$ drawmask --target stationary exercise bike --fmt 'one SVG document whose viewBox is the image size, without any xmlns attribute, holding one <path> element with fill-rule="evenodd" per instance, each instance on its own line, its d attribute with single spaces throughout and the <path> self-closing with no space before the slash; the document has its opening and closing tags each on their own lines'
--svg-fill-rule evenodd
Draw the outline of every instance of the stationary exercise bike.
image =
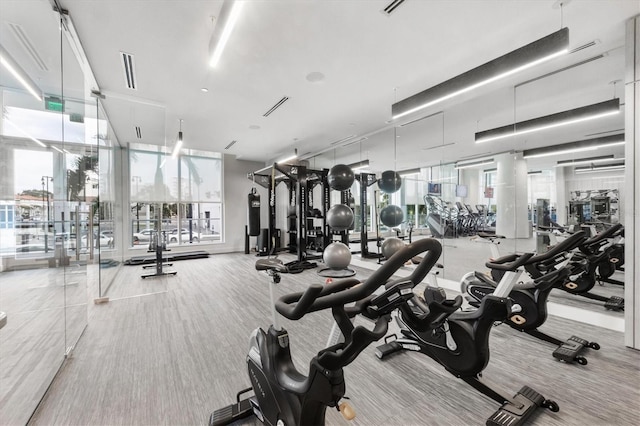
<svg viewBox="0 0 640 426">
<path fill-rule="evenodd" d="M 247 361 L 251 387 L 238 393 L 237 402 L 214 412 L 210 418 L 209 425 L 224 425 L 253 414 L 265 424 L 283 426 L 292 425 L 324 425 L 326 407 L 337 407 L 347 420 L 356 416 L 349 405 L 341 401 L 345 394 L 345 386 L 343 368 L 354 360 L 367 346 L 385 335 L 392 311 L 412 297 L 412 288 L 424 278 L 441 254 L 441 246 L 436 240 L 423 239 L 406 246 L 397 252 L 367 279 L 362 282 L 352 277 L 325 285 L 312 284 L 303 292 L 292 293 L 284 296 L 274 303 L 274 287 L 281 279 L 280 274 L 288 271 L 279 259 L 262 259 L 257 261 L 255 266 L 258 271 L 266 271 L 271 278 L 270 292 L 273 310 L 273 324 L 266 333 L 260 327 L 252 333 Z M 291 359 L 288 332 L 278 325 L 276 311 L 288 319 L 298 320 L 308 313 L 331 308 L 333 316 L 342 335 L 343 341 L 321 350 L 310 362 L 308 376 L 301 374 L 295 367 Z M 423 260 L 409 277 L 387 282 L 397 270 L 413 257 L 426 251 Z M 359 314 L 375 321 L 373 331 L 361 326 L 354 327 L 350 318 Z M 252 390 L 254 395 L 244 400 L 240 396 Z M 386 289 L 379 295 L 372 294 L 384 284 Z M 343 306 L 356 301 L 355 306 Z"/>
<path fill-rule="evenodd" d="M 598 233 L 592 238 L 586 241 L 581 249 L 582 253 L 588 256 L 594 256 L 598 259 L 597 264 L 596 274 L 598 281 L 619 285 L 623 285 L 625 283 L 611 278 L 616 269 L 619 269 L 624 263 L 624 229 L 623 224 L 606 225 L 602 232 Z"/>
<path fill-rule="evenodd" d="M 529 258 L 522 266 L 526 269 L 544 270 L 544 274 L 536 274 L 536 279 L 526 279 L 516 285 L 509 295 L 514 304 L 518 306 L 518 312 L 513 312 L 505 322 L 513 328 L 541 340 L 557 345 L 552 355 L 557 359 L 570 363 L 576 362 L 582 365 L 587 365 L 587 359 L 581 354 L 585 348 L 600 349 L 600 344 L 573 336 L 564 342 L 537 329 L 545 323 L 548 315 L 547 308 L 548 297 L 552 289 L 561 288 L 570 276 L 570 269 L 564 266 L 567 262 L 562 255 L 567 252 L 576 248 L 584 241 L 585 231 L 579 231 L 542 254 Z M 461 284 L 461 291 L 467 298 L 472 306 L 479 306 L 484 298 L 495 290 L 497 283 L 485 274 L 478 272 L 464 275 Z M 503 265 L 515 259 L 518 255 L 508 255 L 491 260 L 486 266 Z M 503 273 L 505 271 L 492 269 L 492 271 Z"/>
<path fill-rule="evenodd" d="M 585 240 L 578 246 L 579 250 L 566 254 L 569 261 L 567 265 L 571 271 L 570 276 L 560 288 L 566 292 L 604 303 L 604 307 L 609 310 L 618 311 L 624 310 L 624 298 L 617 296 L 607 297 L 590 292 L 601 279 L 598 272 L 600 268 L 606 268 L 610 261 L 614 247 L 609 244 L 608 239 L 617 236 L 623 229 L 621 224 L 616 224 Z M 541 276 L 545 272 L 543 263 L 542 270 L 534 265 L 527 266 L 527 270 L 533 278 Z"/>
<path fill-rule="evenodd" d="M 478 309 L 469 313 L 458 310 L 462 303 L 462 296 L 447 301 L 443 289 L 429 286 L 425 289 L 423 299 L 417 296 L 400 306 L 395 318 L 400 328 L 401 337 L 390 335 L 385 340 L 385 344 L 377 347 L 376 354 L 381 360 L 393 353 L 405 350 L 420 352 L 434 359 L 453 375 L 461 379 L 482 393 L 498 402 L 502 406 L 487 420 L 486 425 L 505 425 L 512 426 L 524 424 L 537 408 L 543 407 L 555 412 L 559 410 L 558 403 L 545 398 L 533 389 L 525 385 L 514 397 L 509 397 L 485 383 L 481 378 L 482 372 L 489 362 L 489 335 L 495 321 L 506 321 L 511 315 L 512 301 L 508 296 L 516 282 L 520 280 L 522 272 L 517 269 L 533 256 L 529 253 L 514 257 L 513 262 L 491 265 L 506 272 L 493 293 L 483 298 Z"/>
</svg>

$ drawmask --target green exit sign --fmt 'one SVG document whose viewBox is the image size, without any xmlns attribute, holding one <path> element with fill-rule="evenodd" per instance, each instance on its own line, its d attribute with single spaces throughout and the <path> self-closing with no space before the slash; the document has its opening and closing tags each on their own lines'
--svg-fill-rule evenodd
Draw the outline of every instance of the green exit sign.
<svg viewBox="0 0 640 426">
<path fill-rule="evenodd" d="M 45 97 L 45 109 L 48 110 L 52 111 L 63 112 L 64 110 L 64 103 L 60 98 L 54 97 Z"/>
</svg>

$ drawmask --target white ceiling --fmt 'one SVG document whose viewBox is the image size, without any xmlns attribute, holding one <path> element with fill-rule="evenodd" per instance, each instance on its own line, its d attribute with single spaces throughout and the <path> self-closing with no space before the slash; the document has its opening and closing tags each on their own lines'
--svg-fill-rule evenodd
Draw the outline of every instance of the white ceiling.
<svg viewBox="0 0 640 426">
<path fill-rule="evenodd" d="M 226 152 L 246 160 L 271 161 L 291 153 L 295 147 L 300 154 L 325 152 L 325 158 L 370 158 L 378 170 L 408 168 L 482 154 L 517 150 L 583 139 L 586 135 L 624 128 L 622 115 L 516 140 L 474 144 L 474 132 L 606 100 L 614 96 L 612 81 L 623 79 L 625 21 L 640 12 L 639 0 L 566 0 L 562 13 L 553 0 L 487 1 L 471 0 L 407 0 L 389 17 L 380 12 L 391 0 L 348 1 L 296 0 L 247 1 L 217 69 L 208 67 L 208 45 L 222 2 L 193 0 L 59 0 L 72 19 L 105 100 L 106 109 L 120 143 L 137 142 L 173 145 L 182 118 L 185 147 Z M 597 39 L 598 44 L 464 96 L 424 110 L 389 125 L 392 104 L 558 30 L 562 24 L 569 28 L 571 48 Z M 56 72 L 56 41 L 43 34 L 42 27 L 57 22 L 47 0 L 0 0 L 3 21 L 0 40 L 19 61 L 5 24 L 19 20 L 44 58 L 52 62 L 52 75 Z M 119 51 L 134 55 L 139 90 L 126 89 Z M 519 87 L 522 82 L 604 53 L 605 57 Z M 332 143 L 351 135 L 369 135 L 367 141 L 327 152 Z M 24 61 L 26 71 L 45 86 L 47 76 Z M 262 115 L 285 95 L 290 99 L 267 118 Z M 322 72 L 326 80 L 311 84 L 305 77 L 312 72 Z M 395 129 L 396 145 L 393 127 L 441 111 L 433 117 Z M 135 126 L 141 126 L 143 140 L 136 139 Z M 622 84 L 617 84 L 615 94 L 623 99 Z M 235 139 L 237 143 L 227 151 L 223 148 Z M 439 149 L 427 149 L 442 144 L 449 145 Z"/>
</svg>

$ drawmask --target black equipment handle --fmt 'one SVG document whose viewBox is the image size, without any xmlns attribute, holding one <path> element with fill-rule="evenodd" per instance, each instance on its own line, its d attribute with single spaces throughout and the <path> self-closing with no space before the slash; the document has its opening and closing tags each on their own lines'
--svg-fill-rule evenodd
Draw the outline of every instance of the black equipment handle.
<svg viewBox="0 0 640 426">
<path fill-rule="evenodd" d="M 583 244 L 586 237 L 585 231 L 579 231 L 554 246 L 546 252 L 532 257 L 525 264 L 533 264 L 540 263 L 553 258 L 560 254 L 571 250 Z"/>
<path fill-rule="evenodd" d="M 373 330 L 369 330 L 362 326 L 355 327 L 350 334 L 348 342 L 338 344 L 322 351 L 318 356 L 319 363 L 324 367 L 330 369 L 334 369 L 341 368 L 349 364 L 368 346 L 372 343 L 382 338 L 387 333 L 388 327 L 388 319 L 384 316 L 377 319 Z"/>
<path fill-rule="evenodd" d="M 425 238 L 407 245 L 397 252 L 389 259 L 367 279 L 361 283 L 356 279 L 340 280 L 324 286 L 316 285 L 309 286 L 305 292 L 292 293 L 281 297 L 275 304 L 276 310 L 282 315 L 289 319 L 296 320 L 308 313 L 339 306 L 358 301 L 371 295 L 391 277 L 397 270 L 414 257 L 426 251 L 427 253 L 408 279 L 415 285 L 422 281 L 439 258 L 442 251 L 442 246 L 438 241 L 432 238 Z"/>
<path fill-rule="evenodd" d="M 559 269 L 555 269 L 552 271 L 542 276 L 535 279 L 534 284 L 536 288 L 541 291 L 544 291 L 550 288 L 556 287 L 560 287 L 571 274 L 570 268 L 564 267 Z"/>
<path fill-rule="evenodd" d="M 519 267 L 527 263 L 530 258 L 533 257 L 533 253 L 524 253 L 521 255 L 517 255 L 515 254 L 504 256 L 492 262 L 488 262 L 484 265 L 491 269 L 499 270 L 504 271 L 514 271 Z"/>
<path fill-rule="evenodd" d="M 522 262 L 522 256 L 515 254 L 506 255 L 485 264 L 487 268 L 506 271 L 514 270 L 523 265 L 540 265 L 549 260 L 550 260 L 563 253 L 571 250 L 581 245 L 586 236 L 585 231 L 578 231 L 563 241 L 557 244 L 546 252 L 538 255 L 529 254 L 529 257 Z"/>
<path fill-rule="evenodd" d="M 587 247 L 605 239 L 609 238 L 613 236 L 624 226 L 622 224 L 618 223 L 604 230 L 592 237 L 586 240 L 582 245 L 583 247 Z"/>
</svg>

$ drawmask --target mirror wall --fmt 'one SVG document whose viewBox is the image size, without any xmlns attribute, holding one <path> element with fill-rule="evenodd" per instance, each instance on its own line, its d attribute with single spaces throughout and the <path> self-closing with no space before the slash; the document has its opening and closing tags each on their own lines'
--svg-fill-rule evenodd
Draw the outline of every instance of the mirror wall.
<svg viewBox="0 0 640 426">
<path fill-rule="evenodd" d="M 311 159 L 312 163 L 330 167 L 336 163 L 350 164 L 369 159 L 369 170 L 378 176 L 387 169 L 404 174 L 401 190 L 393 194 L 382 194 L 376 186 L 372 195 L 380 209 L 389 203 L 399 205 L 404 213 L 403 223 L 397 227 L 379 226 L 384 236 L 406 236 L 405 230 L 411 223 L 413 239 L 429 234 L 442 240 L 444 251 L 441 260 L 445 267 L 441 274 L 452 289 L 459 288 L 459 280 L 469 271 L 485 271 L 487 258 L 517 252 L 546 251 L 550 245 L 567 237 L 569 231 L 599 232 L 619 222 L 623 225 L 624 193 L 624 138 L 619 136 L 615 145 L 596 148 L 570 150 L 562 145 L 603 138 L 608 143 L 624 132 L 624 94 L 621 86 L 625 62 L 623 46 L 594 44 L 583 48 L 575 42 L 571 47 L 581 47 L 568 54 L 561 66 L 556 64 L 509 79 L 503 84 L 479 91 L 458 101 L 446 102 L 440 111 L 413 114 L 361 139 L 353 138 Z M 565 125 L 554 125 L 540 131 L 530 132 L 483 143 L 475 143 L 475 133 L 508 125 L 517 133 L 521 122 L 612 100 L 620 99 L 619 113 Z M 562 315 L 562 306 L 578 307 L 612 318 L 613 329 L 622 328 L 623 312 L 604 308 L 604 302 L 575 295 L 559 289 L 552 291 L 550 301 L 558 304 L 553 312 Z M 593 292 L 606 298 L 613 296 L 623 297 L 624 271 L 616 270 L 609 279 L 594 283 Z M 473 236 L 484 231 L 504 236 L 496 246 Z M 550 152 L 543 156 L 537 155 L 536 150 L 549 147 Z M 562 228 L 550 231 L 540 228 L 546 225 Z"/>
</svg>

